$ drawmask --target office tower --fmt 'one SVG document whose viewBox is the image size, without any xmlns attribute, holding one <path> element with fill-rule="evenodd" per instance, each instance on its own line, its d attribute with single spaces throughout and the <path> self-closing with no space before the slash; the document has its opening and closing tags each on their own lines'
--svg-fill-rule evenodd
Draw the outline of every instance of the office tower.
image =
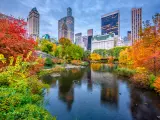
<svg viewBox="0 0 160 120">
<path fill-rule="evenodd" d="M 89 36 L 93 36 L 93 29 L 89 29 L 87 32 L 88 37 Z"/>
<path fill-rule="evenodd" d="M 29 15 L 27 19 L 28 33 L 28 34 L 34 38 L 39 37 L 39 31 L 40 27 L 39 29 L 40 23 L 40 15 L 36 8 L 36 7 L 32 9 L 29 13 Z"/>
<path fill-rule="evenodd" d="M 82 41 L 82 33 L 78 33 L 76 34 L 75 35 L 75 43 L 76 45 L 80 45 Z"/>
<path fill-rule="evenodd" d="M 93 29 L 89 29 L 87 32 L 88 40 L 87 46 L 87 50 L 91 50 L 91 45 L 93 34 Z"/>
<path fill-rule="evenodd" d="M 101 35 L 103 35 L 113 33 L 116 35 L 120 36 L 120 15 L 119 11 L 117 11 L 110 13 L 106 14 L 101 17 Z"/>
<path fill-rule="evenodd" d="M 67 8 L 67 16 L 62 18 L 58 21 L 58 39 L 62 38 L 63 37 L 70 39 L 73 44 L 74 42 L 74 17 L 72 15 L 72 10 L 69 6 L 69 8 Z"/>
<path fill-rule="evenodd" d="M 82 39 L 84 43 L 84 50 L 87 50 L 88 42 L 88 36 L 82 36 Z"/>
<path fill-rule="evenodd" d="M 132 24 L 131 29 L 132 27 L 132 32 L 131 36 L 132 44 L 137 40 L 140 39 L 139 33 L 142 28 L 142 8 L 132 8 L 132 15 L 131 19 L 132 17 L 131 21 L 132 19 Z"/>
<path fill-rule="evenodd" d="M 127 34 L 127 40 L 130 41 L 131 41 L 131 31 L 128 31 Z"/>
<path fill-rule="evenodd" d="M 69 6 L 69 8 L 67 8 L 67 16 L 72 16 L 72 10 Z"/>
</svg>

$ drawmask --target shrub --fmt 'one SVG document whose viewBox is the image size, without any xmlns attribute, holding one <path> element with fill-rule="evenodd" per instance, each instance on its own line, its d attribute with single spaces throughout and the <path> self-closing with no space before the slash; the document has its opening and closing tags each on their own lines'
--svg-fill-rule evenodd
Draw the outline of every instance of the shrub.
<svg viewBox="0 0 160 120">
<path fill-rule="evenodd" d="M 114 62 L 114 58 L 111 56 L 109 57 L 108 58 L 108 63 L 111 64 Z"/>
<path fill-rule="evenodd" d="M 149 75 L 146 73 L 138 73 L 134 74 L 134 75 L 131 79 L 131 81 L 137 86 L 135 87 L 145 88 L 149 88 L 150 85 L 149 80 Z"/>
<path fill-rule="evenodd" d="M 89 63 L 85 61 L 80 64 L 83 66 L 88 66 L 89 64 Z"/>
<path fill-rule="evenodd" d="M 160 93 L 160 77 L 158 77 L 153 84 L 154 88 L 155 86 L 155 91 L 159 93 Z"/>
<path fill-rule="evenodd" d="M 71 64 L 76 65 L 81 65 L 82 63 L 82 61 L 80 60 L 73 60 L 72 59 Z"/>
<path fill-rule="evenodd" d="M 126 68 L 117 68 L 115 71 L 117 74 L 122 76 L 129 77 L 133 76 L 135 74 L 135 70 L 130 69 Z"/>
<path fill-rule="evenodd" d="M 2 71 L 0 74 L 0 86 L 1 84 L 0 91 L 0 101 L 1 99 L 0 106 L 0 119 L 34 119 L 52 119 L 50 114 L 40 106 L 43 103 L 42 98 L 42 89 L 48 87 L 48 85 L 43 84 L 40 80 L 39 82 L 38 76 L 30 73 L 30 68 L 34 65 L 39 63 L 35 62 L 32 62 L 32 63 L 24 61 L 23 62 L 21 57 L 17 57 L 15 64 L 16 65 L 11 64 L 4 69 Z"/>
<path fill-rule="evenodd" d="M 46 58 L 45 61 L 45 65 L 50 66 L 52 66 L 53 63 L 51 58 Z"/>
<path fill-rule="evenodd" d="M 156 76 L 154 74 L 150 74 L 152 75 L 149 75 L 149 80 L 150 88 L 153 89 L 154 89 L 154 85 L 153 85 L 156 79 Z"/>
<path fill-rule="evenodd" d="M 62 59 L 55 58 L 51 60 L 53 61 L 52 62 L 55 64 L 62 64 L 66 62 Z"/>
<path fill-rule="evenodd" d="M 95 61 L 93 60 L 97 61 L 101 59 L 101 56 L 100 55 L 96 53 L 92 53 L 90 56 L 91 60 L 92 60 Z"/>
</svg>

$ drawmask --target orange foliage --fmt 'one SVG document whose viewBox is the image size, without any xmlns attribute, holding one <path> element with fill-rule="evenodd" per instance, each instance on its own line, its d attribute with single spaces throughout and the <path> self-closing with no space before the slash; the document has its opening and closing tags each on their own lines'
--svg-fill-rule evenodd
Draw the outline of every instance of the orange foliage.
<svg viewBox="0 0 160 120">
<path fill-rule="evenodd" d="M 80 60 L 73 60 L 72 59 L 71 64 L 76 65 L 81 65 L 82 63 L 82 61 Z"/>
<path fill-rule="evenodd" d="M 158 77 L 155 81 L 153 85 L 154 86 L 156 91 L 159 93 L 160 93 L 160 77 Z"/>
<path fill-rule="evenodd" d="M 111 56 L 109 56 L 108 59 L 108 63 L 111 64 L 114 62 L 114 58 Z"/>
</svg>

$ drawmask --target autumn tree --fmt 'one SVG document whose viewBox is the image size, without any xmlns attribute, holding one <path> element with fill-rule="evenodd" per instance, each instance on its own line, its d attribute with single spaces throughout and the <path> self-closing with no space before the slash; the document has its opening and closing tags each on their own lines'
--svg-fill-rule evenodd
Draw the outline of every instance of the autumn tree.
<svg viewBox="0 0 160 120">
<path fill-rule="evenodd" d="M 28 37 L 27 36 L 25 28 L 26 24 L 26 22 L 24 20 L 11 18 L 9 19 L 0 19 L 0 53 L 4 55 L 4 56 L 7 60 L 7 63 L 9 59 L 12 55 L 15 58 L 20 55 L 21 56 L 25 59 L 30 51 L 34 52 L 34 48 L 36 45 L 36 43 L 32 38 Z"/>
<path fill-rule="evenodd" d="M 147 21 L 147 22 L 144 23 L 144 28 L 140 34 L 141 38 L 140 40 L 133 45 L 134 57 L 134 64 L 137 66 L 142 66 L 146 68 L 150 71 L 154 73 L 154 75 L 157 75 L 157 71 L 159 71 L 160 69 L 160 21 L 157 16 L 156 14 L 153 18 L 153 21 L 154 25 L 151 25 L 151 23 Z M 158 15 L 160 16 L 159 13 Z"/>
</svg>

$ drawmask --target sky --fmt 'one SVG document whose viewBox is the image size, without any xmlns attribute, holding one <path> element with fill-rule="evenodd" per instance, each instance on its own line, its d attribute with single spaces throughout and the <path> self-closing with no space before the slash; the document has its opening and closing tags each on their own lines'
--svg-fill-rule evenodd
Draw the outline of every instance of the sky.
<svg viewBox="0 0 160 120">
<path fill-rule="evenodd" d="M 160 0 L 0 0 L 0 12 L 7 15 L 11 15 L 17 18 L 19 17 L 24 19 L 27 20 L 28 15 L 30 11 L 33 7 L 36 7 L 40 14 L 40 36 L 45 35 L 43 34 L 48 34 L 52 37 L 58 38 L 58 20 L 67 15 L 67 8 L 70 7 L 72 8 L 72 15 L 74 16 L 75 22 L 75 33 L 79 33 L 80 31 L 83 35 L 87 35 L 87 30 L 89 29 L 93 29 L 94 31 L 94 35 L 100 34 L 101 32 L 101 16 L 105 14 L 119 10 L 120 12 L 120 35 L 123 37 L 127 35 L 127 31 L 131 31 L 131 9 L 136 7 L 137 8 L 142 7 L 142 21 L 151 20 L 153 15 L 156 13 L 160 13 Z"/>
</svg>

